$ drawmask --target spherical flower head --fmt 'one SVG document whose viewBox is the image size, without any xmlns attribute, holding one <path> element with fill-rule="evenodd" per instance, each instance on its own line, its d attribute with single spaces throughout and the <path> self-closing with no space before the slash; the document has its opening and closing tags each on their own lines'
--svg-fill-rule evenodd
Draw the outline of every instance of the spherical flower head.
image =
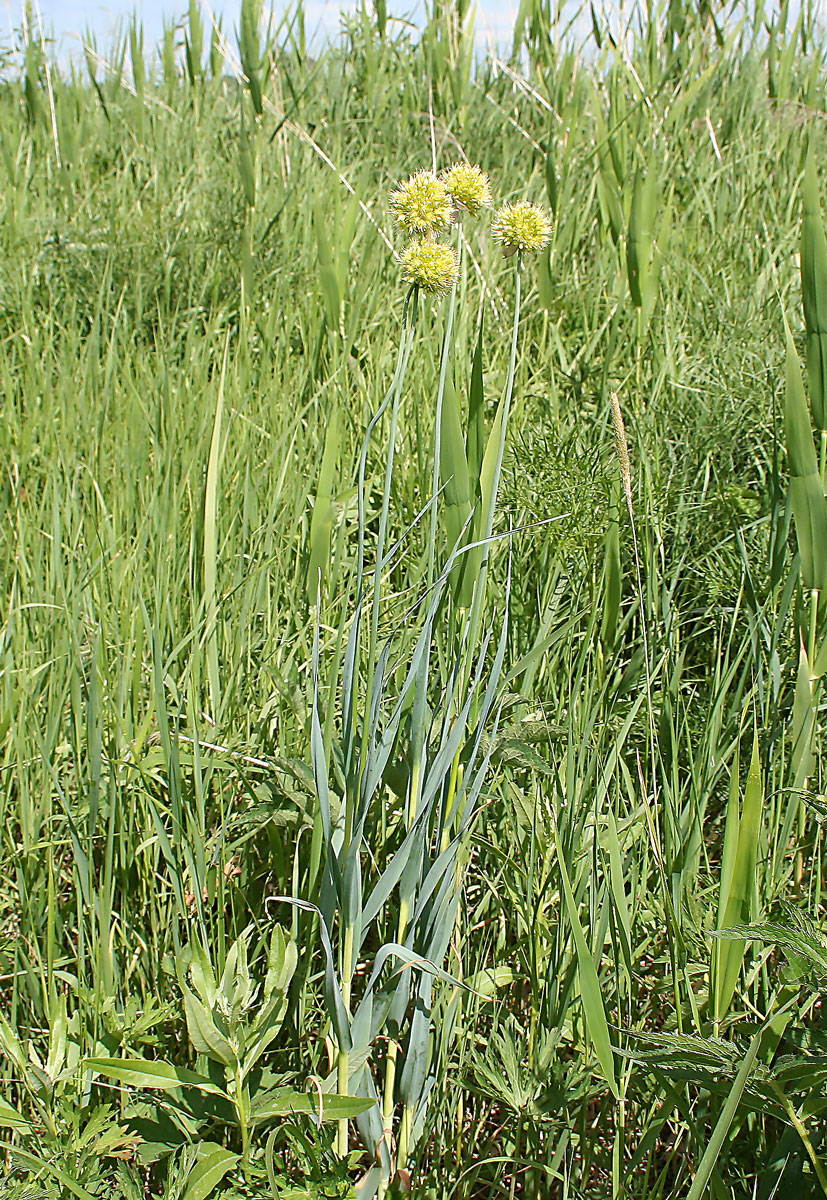
<svg viewBox="0 0 827 1200">
<path fill-rule="evenodd" d="M 410 244 L 404 251 L 401 259 L 403 280 L 435 295 L 445 295 L 450 291 L 456 279 L 458 267 L 456 256 L 451 248 L 441 243 L 432 241 L 417 241 Z"/>
<path fill-rule="evenodd" d="M 488 176 L 477 166 L 465 163 L 457 163 L 443 172 L 442 178 L 456 209 L 467 211 L 472 217 L 476 217 L 482 209 L 491 206 L 492 200 Z"/>
<path fill-rule="evenodd" d="M 541 208 L 527 201 L 519 201 L 503 205 L 496 214 L 491 226 L 492 237 L 501 244 L 504 255 L 509 256 L 517 251 L 534 252 L 544 249 L 551 240 L 552 227 L 550 219 Z"/>
<path fill-rule="evenodd" d="M 390 203 L 397 223 L 409 235 L 429 235 L 447 227 L 451 222 L 453 207 L 444 182 L 429 170 L 421 170 L 414 174 L 391 195 Z"/>
</svg>

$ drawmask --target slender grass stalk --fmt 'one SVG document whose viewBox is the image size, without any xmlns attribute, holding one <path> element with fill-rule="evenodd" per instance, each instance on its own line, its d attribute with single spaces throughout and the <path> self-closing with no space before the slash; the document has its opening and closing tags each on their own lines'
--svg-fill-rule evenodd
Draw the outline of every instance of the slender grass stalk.
<svg viewBox="0 0 827 1200">
<path fill-rule="evenodd" d="M 428 545 L 427 586 L 429 591 L 433 584 L 438 523 L 438 500 L 441 463 L 441 441 L 442 417 L 447 373 L 453 350 L 453 329 L 458 285 L 461 271 L 463 244 L 461 223 L 458 222 L 457 235 L 457 273 L 452 285 L 447 309 L 436 403 L 434 431 L 434 451 L 432 476 L 430 534 Z"/>
<path fill-rule="evenodd" d="M 499 435 L 496 448 L 490 496 L 486 510 L 483 516 L 482 549 L 479 570 L 474 584 L 470 614 L 462 636 L 470 656 L 478 640 L 482 614 L 489 556 L 508 430 L 516 368 L 521 302 L 522 268 L 522 252 L 517 250 L 515 266 L 515 295 L 506 386 L 499 415 Z M 446 821 L 442 836 L 443 851 L 450 840 L 450 820 L 461 780 L 460 750 L 458 749 L 453 765 L 446 802 Z M 472 711 L 472 723 L 476 716 L 476 706 Z M 459 694 L 464 694 L 461 686 Z"/>
<path fill-rule="evenodd" d="M 490 499 L 485 517 L 482 536 L 483 546 L 479 574 L 475 584 L 468 627 L 468 646 L 473 647 L 478 639 L 492 535 L 506 443 L 516 369 L 521 300 L 522 272 L 523 268 L 522 251 L 518 250 L 516 254 L 515 273 L 515 294 L 507 378 L 503 404 Z"/>
</svg>

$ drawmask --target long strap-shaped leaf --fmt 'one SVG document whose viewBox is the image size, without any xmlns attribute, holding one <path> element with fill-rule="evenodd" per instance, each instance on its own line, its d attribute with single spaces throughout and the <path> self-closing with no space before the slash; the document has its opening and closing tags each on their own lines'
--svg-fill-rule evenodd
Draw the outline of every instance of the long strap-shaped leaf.
<svg viewBox="0 0 827 1200">
<path fill-rule="evenodd" d="M 807 158 L 803 195 L 803 214 L 800 259 L 804 315 L 807 334 L 806 353 L 811 408 L 816 428 L 827 431 L 827 244 L 819 203 L 817 170 L 811 149 Z"/>
<path fill-rule="evenodd" d="M 800 557 L 802 584 L 809 591 L 823 591 L 827 586 L 827 510 L 820 476 L 799 362 L 790 330 L 786 326 L 786 382 L 785 431 L 790 473 L 790 496 Z"/>
<path fill-rule="evenodd" d="M 554 822 L 554 838 L 566 907 L 574 939 L 580 983 L 581 996 L 588 1034 L 606 1080 L 615 1097 L 620 1097 L 615 1075 L 614 1059 L 597 971 L 581 925 L 565 862 L 558 827 Z"/>
<path fill-rule="evenodd" d="M 351 1026 L 336 976 L 335 962 L 329 934 L 323 913 L 319 907 L 310 902 L 287 896 L 278 895 L 270 898 L 271 902 L 283 902 L 303 910 L 316 913 L 319 917 L 319 926 L 325 959 L 325 989 L 327 1005 L 334 1028 L 338 1045 L 346 1050 L 350 1050 L 352 1046 Z"/>
<path fill-rule="evenodd" d="M 333 828 L 330 805 L 329 785 L 323 733 L 319 715 L 318 693 L 319 689 L 319 630 L 320 622 L 317 618 L 314 634 L 313 655 L 312 665 L 314 690 L 311 717 L 311 756 L 322 828 L 327 870 L 340 905 L 343 903 L 343 890 L 340 866 L 333 847 Z"/>
<path fill-rule="evenodd" d="M 722 865 L 721 898 L 724 916 L 718 928 L 742 924 L 750 919 L 759 839 L 763 801 L 763 791 L 757 733 L 754 737 L 748 776 L 741 813 L 737 817 L 737 778 L 730 793 L 730 806 L 735 803 L 736 817 L 728 810 L 727 816 L 724 861 Z M 732 940 L 722 943 L 718 956 L 719 972 L 716 981 L 715 1012 L 719 1020 L 725 1016 L 732 998 L 744 958 L 745 942 Z"/>
</svg>

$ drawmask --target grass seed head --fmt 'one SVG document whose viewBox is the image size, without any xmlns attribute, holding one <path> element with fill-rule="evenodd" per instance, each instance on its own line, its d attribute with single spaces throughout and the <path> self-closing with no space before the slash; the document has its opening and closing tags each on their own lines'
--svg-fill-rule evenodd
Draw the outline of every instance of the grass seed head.
<svg viewBox="0 0 827 1200">
<path fill-rule="evenodd" d="M 445 183 L 430 170 L 422 170 L 415 173 L 392 193 L 390 203 L 396 222 L 408 235 L 425 236 L 433 234 L 445 228 L 451 223 L 453 208 Z"/>
<path fill-rule="evenodd" d="M 456 209 L 460 211 L 467 211 L 472 217 L 476 217 L 482 209 L 492 206 L 492 198 L 488 176 L 477 166 L 465 163 L 457 163 L 443 172 L 442 179 Z"/>
<path fill-rule="evenodd" d="M 534 252 L 544 249 L 550 242 L 552 230 L 551 220 L 541 208 L 527 201 L 519 201 L 505 204 L 499 209 L 492 222 L 491 231 L 495 240 L 501 244 L 504 255 L 509 256 L 517 251 Z"/>
<path fill-rule="evenodd" d="M 617 454 L 620 466 L 623 487 L 629 512 L 633 517 L 633 499 L 630 455 L 623 416 L 619 398 L 613 389 L 610 393 L 610 399 Z"/>
<path fill-rule="evenodd" d="M 402 277 L 405 282 L 419 287 L 424 291 L 437 295 L 444 295 L 448 293 L 456 280 L 458 267 L 456 256 L 453 249 L 439 242 L 427 241 L 416 241 L 407 246 L 402 255 Z"/>
</svg>

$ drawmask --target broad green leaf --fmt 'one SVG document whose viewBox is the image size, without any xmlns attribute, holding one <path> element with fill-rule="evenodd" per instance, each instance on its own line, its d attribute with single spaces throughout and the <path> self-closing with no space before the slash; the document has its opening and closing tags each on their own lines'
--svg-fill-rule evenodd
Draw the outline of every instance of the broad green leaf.
<svg viewBox="0 0 827 1200">
<path fill-rule="evenodd" d="M 634 306 L 641 309 L 648 300 L 651 283 L 651 269 L 655 214 L 657 203 L 657 184 L 655 171 L 651 167 L 646 175 L 639 170 L 635 177 L 629 221 L 626 252 L 629 287 Z"/>
<path fill-rule="evenodd" d="M 754 736 L 750 763 L 742 808 L 736 868 L 733 878 L 733 893 L 737 889 L 742 898 L 743 909 L 747 914 L 752 915 L 756 868 L 764 796 L 757 731 Z"/>
<path fill-rule="evenodd" d="M 239 1160 L 240 1156 L 222 1148 L 211 1152 L 197 1162 L 187 1178 L 187 1185 L 183 1195 L 183 1200 L 205 1200 Z"/>
<path fill-rule="evenodd" d="M 264 986 L 264 1000 L 268 1001 L 273 992 L 282 993 L 286 991 L 295 970 L 298 960 L 297 946 L 293 938 L 286 938 L 281 926 L 276 923 L 271 936 L 268 958 L 268 968 Z"/>
<path fill-rule="evenodd" d="M 557 114 L 553 114 L 550 120 L 545 165 L 545 180 L 548 199 L 552 213 L 556 218 L 558 199 L 558 180 L 556 166 L 555 142 L 556 128 L 555 122 Z"/>
<path fill-rule="evenodd" d="M 374 1100 L 358 1097 L 347 1097 L 336 1094 L 301 1092 L 284 1087 L 255 1096 L 251 1106 L 251 1119 L 256 1123 L 293 1114 L 307 1114 L 325 1122 L 353 1118 L 373 1107 Z"/>
<path fill-rule="evenodd" d="M 492 508 L 496 506 L 496 497 L 494 490 L 496 479 L 498 452 L 502 433 L 505 400 L 504 396 L 500 402 L 490 428 L 480 471 L 479 483 L 480 497 L 477 518 L 474 523 L 474 539 L 477 540 L 484 535 Z M 476 577 L 470 581 L 471 587 L 476 580 Z M 478 553 L 482 555 L 482 548 Z"/>
<path fill-rule="evenodd" d="M 618 184 L 621 189 L 625 186 L 627 174 L 628 142 L 628 133 L 626 91 L 626 80 L 625 73 L 621 71 L 620 64 L 616 61 L 612 68 L 609 79 L 610 104 L 609 109 L 609 128 L 607 134 L 607 140 L 612 164 Z"/>
<path fill-rule="evenodd" d="M 66 997 L 61 995 L 57 1003 L 57 1009 L 51 1022 L 48 1058 L 45 1067 L 46 1072 L 52 1081 L 56 1080 L 62 1069 L 66 1057 L 67 1032 Z"/>
<path fill-rule="evenodd" d="M 730 776 L 723 843 L 718 908 L 718 928 L 723 928 L 731 891 L 737 857 L 738 841 L 740 825 L 740 747 L 736 746 Z"/>
<path fill-rule="evenodd" d="M 209 956 L 197 937 L 193 937 L 188 946 L 190 976 L 195 989 L 203 1003 L 210 1009 L 214 1007 L 217 995 L 217 984 Z"/>
<path fill-rule="evenodd" d="M 477 995 L 487 1000 L 494 999 L 499 989 L 510 987 L 514 982 L 517 976 L 512 968 L 502 966 L 483 969 L 468 977 L 464 981 L 468 987 L 472 988 Z"/>
<path fill-rule="evenodd" d="M 484 322 L 481 316 L 472 366 L 469 394 L 468 426 L 466 444 L 466 459 L 470 485 L 475 501 L 480 495 L 480 476 L 485 448 L 484 409 L 485 405 L 483 363 L 483 334 Z"/>
<path fill-rule="evenodd" d="M 287 1007 L 287 999 L 280 993 L 276 992 L 258 1012 L 252 1027 L 246 1031 L 244 1040 L 243 1073 L 246 1076 L 279 1032 L 281 1022 Z"/>
<path fill-rule="evenodd" d="M 349 269 L 350 271 L 352 244 L 358 221 L 361 214 L 361 204 L 365 188 L 365 182 L 369 177 L 367 170 L 363 170 L 363 178 L 356 182 L 354 190 L 341 217 L 337 217 L 336 234 L 334 245 L 335 264 L 340 298 L 347 295 Z"/>
<path fill-rule="evenodd" d="M 221 79 L 225 60 L 222 46 L 223 40 L 223 32 L 222 27 L 223 17 L 219 16 L 217 20 L 213 19 L 211 33 L 209 58 L 211 79 L 216 80 Z"/>
<path fill-rule="evenodd" d="M 483 318 L 481 317 L 472 367 L 469 394 L 468 426 L 466 440 L 466 459 L 470 500 L 476 511 L 470 540 L 477 540 L 483 528 L 482 473 L 486 445 L 485 441 L 483 355 Z M 482 547 L 477 547 L 461 556 L 461 585 L 456 601 L 460 608 L 468 608 L 471 604 L 474 585 L 480 570 Z"/>
<path fill-rule="evenodd" d="M 643 297 L 643 308 L 642 312 L 643 328 L 647 329 L 656 304 L 665 254 L 668 248 L 671 231 L 673 212 L 673 188 L 665 203 L 664 213 L 653 244 L 651 261 Z"/>
<path fill-rule="evenodd" d="M 136 1058 L 91 1058 L 85 1060 L 85 1066 L 90 1070 L 123 1085 L 144 1089 L 167 1091 L 190 1087 L 205 1093 L 226 1097 L 226 1093 L 209 1079 L 193 1071 L 162 1061 L 153 1061 Z"/>
<path fill-rule="evenodd" d="M 619 187 L 608 144 L 608 135 L 602 113 L 598 110 L 596 116 L 596 136 L 599 148 L 598 155 L 597 192 L 603 226 L 607 224 L 613 243 L 618 246 L 622 238 L 624 223 L 623 206 Z"/>
<path fill-rule="evenodd" d="M 233 1011 L 246 1007 L 253 992 L 248 965 L 248 932 L 244 931 L 240 934 L 228 952 L 220 985 L 220 991 L 226 1009 Z"/>
<path fill-rule="evenodd" d="M 232 1066 L 236 1061 L 236 1055 L 231 1045 L 214 1023 L 211 1012 L 204 1006 L 188 988 L 183 988 L 185 1014 L 189 1038 L 197 1053 L 203 1054 L 225 1066 Z"/>
<path fill-rule="evenodd" d="M 26 1055 L 23 1046 L 6 1018 L 0 1012 L 0 1049 L 4 1054 L 14 1065 L 19 1075 L 24 1076 L 27 1065 Z"/>
<path fill-rule="evenodd" d="M 737 858 L 740 821 L 740 749 L 736 747 L 730 774 L 723 843 L 716 926 L 719 930 L 725 927 L 734 871 Z M 726 1014 L 722 1007 L 722 982 L 724 975 L 728 974 L 729 943 L 716 940 L 713 945 L 712 955 L 714 970 L 714 1011 L 716 1020 L 722 1020 Z"/>
<path fill-rule="evenodd" d="M 786 396 L 784 420 L 787 451 L 791 475 L 798 477 L 807 477 L 818 474 L 818 465 L 809 413 L 806 401 L 799 361 L 790 329 L 785 322 L 786 348 Z"/>
<path fill-rule="evenodd" d="M 629 977 L 633 977 L 631 918 L 626 891 L 626 883 L 623 866 L 623 861 L 615 816 L 610 807 L 606 813 L 606 842 L 609 854 L 610 878 L 610 885 L 620 936 L 621 950 Z"/>
<path fill-rule="evenodd" d="M 189 32 L 185 37 L 185 48 L 187 67 L 191 83 L 195 84 L 199 80 L 202 71 L 201 62 L 201 55 L 203 47 L 203 26 L 201 15 L 200 3 L 196 0 L 190 0 L 188 15 Z"/>
<path fill-rule="evenodd" d="M 130 24 L 129 36 L 133 83 L 139 100 L 143 101 L 146 78 L 146 67 L 144 54 L 143 29 L 135 17 Z M 142 102 L 139 106 L 139 118 L 142 123 L 144 107 Z"/>
<path fill-rule="evenodd" d="M 818 473 L 803 477 L 792 477 L 790 481 L 790 499 L 795 525 L 799 553 L 802 584 L 807 591 L 823 592 L 827 586 L 827 509 Z"/>
<path fill-rule="evenodd" d="M 827 671 L 827 637 L 824 637 L 815 655 L 815 661 L 811 668 L 812 674 L 814 679 L 820 679 Z"/>
<path fill-rule="evenodd" d="M 681 123 L 681 117 L 692 105 L 701 91 L 711 80 L 712 76 L 720 70 L 719 61 L 715 59 L 706 69 L 695 78 L 685 82 L 675 100 L 669 106 L 667 117 L 668 122 L 675 127 L 679 127 Z"/>
<path fill-rule="evenodd" d="M 261 15 L 261 0 L 241 0 L 239 48 L 242 66 L 248 85 L 251 99 L 255 113 L 260 117 L 263 111 L 260 75 L 261 60 L 262 56 L 259 40 L 259 30 Z"/>
</svg>

